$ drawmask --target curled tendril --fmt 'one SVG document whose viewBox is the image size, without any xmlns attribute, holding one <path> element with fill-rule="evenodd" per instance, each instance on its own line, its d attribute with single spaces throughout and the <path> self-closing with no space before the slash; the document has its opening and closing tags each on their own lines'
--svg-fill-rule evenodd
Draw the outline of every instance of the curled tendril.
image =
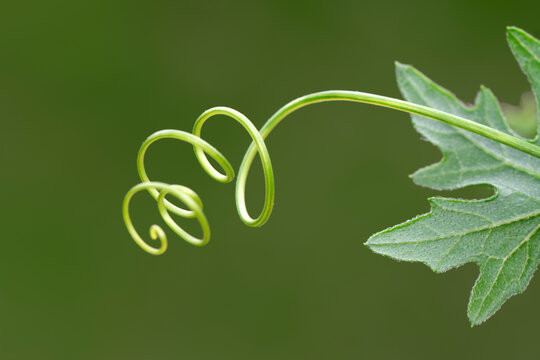
<svg viewBox="0 0 540 360">
<path fill-rule="evenodd" d="M 144 182 L 133 187 L 126 195 L 123 206 L 123 210 L 124 220 L 131 235 L 137 244 L 147 252 L 154 255 L 159 255 L 166 251 L 167 247 L 167 238 L 162 228 L 157 225 L 150 226 L 150 235 L 153 240 L 159 239 L 161 244 L 159 248 L 155 248 L 147 244 L 136 231 L 131 220 L 129 213 L 129 203 L 134 194 L 143 190 L 155 190 L 160 192 L 157 198 L 157 203 L 159 211 L 163 219 L 170 228 L 178 235 L 194 245 L 201 246 L 205 245 L 210 239 L 210 230 L 208 222 L 202 210 L 202 203 L 196 194 L 191 190 L 183 186 L 177 185 L 173 185 L 157 182 Z M 191 235 L 176 224 L 169 214 L 165 203 L 167 194 L 170 194 L 185 204 L 190 209 L 179 215 L 186 217 L 197 217 L 203 231 L 203 237 L 199 239 Z"/>
<path fill-rule="evenodd" d="M 203 211 L 202 201 L 194 191 L 184 186 L 150 181 L 144 166 L 144 156 L 149 146 L 157 140 L 171 138 L 190 143 L 201 166 L 213 179 L 223 183 L 231 182 L 234 178 L 234 171 L 230 163 L 217 149 L 201 138 L 202 128 L 208 119 L 216 115 L 225 115 L 235 120 L 243 126 L 253 141 L 245 154 L 239 169 L 235 197 L 237 210 L 241 219 L 246 225 L 255 227 L 263 225 L 271 214 L 274 202 L 274 177 L 270 157 L 264 140 L 285 117 L 296 110 L 310 104 L 328 101 L 351 101 L 371 104 L 423 116 L 470 131 L 540 158 L 540 147 L 524 140 L 461 117 L 420 105 L 400 100 L 367 93 L 351 91 L 332 90 L 310 94 L 291 101 L 276 112 L 259 131 L 248 118 L 236 110 L 225 107 L 214 107 L 202 113 L 196 121 L 192 133 L 178 130 L 161 130 L 149 136 L 143 143 L 139 151 L 137 162 L 138 173 L 142 182 L 129 190 L 124 199 L 123 208 L 123 217 L 130 235 L 141 248 L 150 254 L 159 255 L 167 250 L 167 238 L 162 228 L 157 225 L 150 226 L 150 235 L 153 240 L 160 240 L 160 247 L 155 248 L 147 244 L 136 231 L 129 215 L 129 204 L 132 197 L 139 191 L 146 190 L 156 200 L 159 212 L 165 223 L 179 236 L 193 245 L 200 246 L 207 244 L 210 238 L 210 228 Z M 262 211 L 256 219 L 249 216 L 245 200 L 245 188 L 249 171 L 256 154 L 261 158 L 265 182 L 265 199 Z M 195 218 L 199 221 L 203 234 L 202 238 L 196 238 L 180 227 L 171 217 L 170 213 L 186 218 Z M 184 204 L 187 209 L 175 205 L 165 198 L 170 195 Z M 216 169 L 209 161 L 207 155 L 215 160 L 223 172 Z"/>
<path fill-rule="evenodd" d="M 151 238 L 161 240 L 161 245 L 158 249 L 146 244 L 135 229 L 129 215 L 129 202 L 134 194 L 142 190 L 147 190 L 157 203 L 160 214 L 167 225 L 180 237 L 194 245 L 203 246 L 210 240 L 210 230 L 206 218 L 202 210 L 202 202 L 197 194 L 193 190 L 181 185 L 171 185 L 151 181 L 146 171 L 144 161 L 146 152 L 150 145 L 158 140 L 168 138 L 176 139 L 192 144 L 197 158 L 203 169 L 214 179 L 223 183 L 228 183 L 234 179 L 234 171 L 228 160 L 216 149 L 200 137 L 203 126 L 207 120 L 216 115 L 225 115 L 235 120 L 243 126 L 251 137 L 263 165 L 266 192 L 264 205 L 260 215 L 253 219 L 248 212 L 245 201 L 245 186 L 247 178 L 247 171 L 241 172 L 237 182 L 236 201 L 238 211 L 243 222 L 250 226 L 261 226 L 269 219 L 274 203 L 274 177 L 270 157 L 262 136 L 253 124 L 247 117 L 235 110 L 224 107 L 216 107 L 206 111 L 196 120 L 193 133 L 176 130 L 163 130 L 150 135 L 143 143 L 139 151 L 137 162 L 137 167 L 142 183 L 132 188 L 125 197 L 123 211 L 125 223 L 131 235 L 137 244 L 150 254 L 158 255 L 163 253 L 167 247 L 167 240 L 162 229 L 158 225 L 153 225 L 150 230 Z M 203 236 L 200 240 L 188 233 L 173 220 L 169 212 L 185 218 L 197 218 L 203 231 Z M 171 194 L 186 205 L 188 210 L 175 205 L 165 198 L 167 194 Z M 222 172 L 216 169 L 208 160 L 208 155 L 220 165 Z"/>
</svg>

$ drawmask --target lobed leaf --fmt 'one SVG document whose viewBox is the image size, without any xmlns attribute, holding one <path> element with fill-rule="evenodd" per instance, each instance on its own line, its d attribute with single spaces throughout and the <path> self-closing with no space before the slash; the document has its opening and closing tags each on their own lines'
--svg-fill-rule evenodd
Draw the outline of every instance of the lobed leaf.
<svg viewBox="0 0 540 360">
<path fill-rule="evenodd" d="M 472 325 L 480 324 L 494 314 L 508 298 L 525 290 L 540 262 L 540 159 L 470 132 L 424 117 L 412 115 L 413 124 L 417 131 L 442 150 L 443 157 L 440 162 L 419 170 L 411 176 L 416 184 L 436 189 L 456 189 L 471 185 L 488 184 L 494 188 L 495 195 L 485 200 L 463 200 L 440 198 L 430 198 L 431 212 L 373 235 L 366 243 L 373 251 L 399 260 L 423 262 L 436 272 L 443 272 L 466 263 L 474 262 L 480 267 L 480 274 L 473 287 L 468 306 L 468 316 Z M 497 99 L 489 89 L 481 87 L 473 106 L 466 105 L 451 93 L 433 82 L 411 66 L 397 64 L 396 69 L 398 84 L 403 96 L 409 101 L 461 116 L 509 134 L 515 135 L 506 122 Z M 522 30 L 508 27 L 508 40 L 516 58 L 529 79 L 538 102 L 540 98 L 540 42 Z M 533 142 L 539 143 L 538 135 Z"/>
</svg>

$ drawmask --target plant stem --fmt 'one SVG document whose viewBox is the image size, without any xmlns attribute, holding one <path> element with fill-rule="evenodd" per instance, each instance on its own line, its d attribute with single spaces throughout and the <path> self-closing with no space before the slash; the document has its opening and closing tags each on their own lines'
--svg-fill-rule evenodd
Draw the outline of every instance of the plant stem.
<svg viewBox="0 0 540 360">
<path fill-rule="evenodd" d="M 147 252 L 158 255 L 164 252 L 167 246 L 167 240 L 161 228 L 154 224 L 150 229 L 151 238 L 162 241 L 158 249 L 147 245 L 137 233 L 129 216 L 129 203 L 132 196 L 142 190 L 147 190 L 156 199 L 161 216 L 170 228 L 187 241 L 195 245 L 201 246 L 207 243 L 210 237 L 210 230 L 202 209 L 202 202 L 194 191 L 184 186 L 152 182 L 145 171 L 144 158 L 147 149 L 155 141 L 166 138 L 171 138 L 191 143 L 194 147 L 196 156 L 204 170 L 217 181 L 224 182 L 232 181 L 234 172 L 230 164 L 219 151 L 201 138 L 202 127 L 208 119 L 216 115 L 225 115 L 235 120 L 241 124 L 253 140 L 244 157 L 238 173 L 235 195 L 237 209 L 242 221 L 249 226 L 262 226 L 268 219 L 272 211 L 275 197 L 273 171 L 269 155 L 264 140 L 279 123 L 289 114 L 305 106 L 316 103 L 331 101 L 348 101 L 365 103 L 385 107 L 426 117 L 464 129 L 540 158 L 540 147 L 514 136 L 464 118 L 425 106 L 387 97 L 367 93 L 352 91 L 332 90 L 310 94 L 296 99 L 285 105 L 272 115 L 259 131 L 247 117 L 233 109 L 225 107 L 214 107 L 204 112 L 195 122 L 193 133 L 177 130 L 162 130 L 151 135 L 143 144 L 139 152 L 137 166 L 142 183 L 132 188 L 125 197 L 123 211 L 126 225 L 134 240 Z M 265 201 L 259 217 L 252 218 L 248 213 L 245 201 L 245 188 L 250 168 L 257 152 L 260 156 L 265 177 Z M 199 239 L 186 232 L 169 216 L 168 211 L 183 217 L 197 217 L 203 230 L 203 238 Z M 189 209 L 179 208 L 164 198 L 168 193 L 185 204 Z M 225 173 L 219 172 L 207 159 L 208 154 L 221 166 Z"/>
<path fill-rule="evenodd" d="M 331 90 L 309 94 L 296 99 L 285 105 L 270 117 L 260 130 L 261 135 L 264 140 L 271 132 L 286 116 L 303 107 L 314 103 L 333 101 L 347 101 L 365 103 L 423 116 L 454 126 L 467 130 L 519 150 L 536 157 L 540 159 L 540 147 L 524 140 L 470 120 L 435 109 L 401 100 L 362 92 L 339 90 Z M 248 173 L 257 152 L 256 146 L 252 143 L 246 152 L 239 170 L 236 185 L 236 194 L 244 194 Z M 268 218 L 263 216 L 257 224 L 247 224 L 253 226 L 261 226 Z"/>
<path fill-rule="evenodd" d="M 540 159 L 540 147 L 516 137 L 467 119 L 441 111 L 425 106 L 416 104 L 401 100 L 373 94 L 353 91 L 335 90 L 331 90 L 310 94 L 296 99 L 281 107 L 264 125 L 260 131 L 263 138 L 266 138 L 273 129 L 289 114 L 305 106 L 316 103 L 331 101 L 347 101 L 365 103 L 397 110 L 423 116 L 451 125 L 464 129 L 509 146 L 534 156 Z M 246 157 L 254 151 L 249 149 Z"/>
</svg>

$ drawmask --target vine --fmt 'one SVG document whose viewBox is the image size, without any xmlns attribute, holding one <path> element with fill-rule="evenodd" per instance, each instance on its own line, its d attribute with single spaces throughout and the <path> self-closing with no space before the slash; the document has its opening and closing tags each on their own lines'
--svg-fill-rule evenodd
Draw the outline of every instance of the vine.
<svg viewBox="0 0 540 360">
<path fill-rule="evenodd" d="M 347 101 L 365 103 L 397 110 L 430 118 L 472 132 L 540 158 L 540 147 L 524 140 L 470 120 L 428 107 L 401 100 L 362 92 L 334 90 L 314 93 L 296 99 L 285 105 L 272 115 L 260 130 L 243 114 L 233 109 L 225 107 L 214 107 L 202 113 L 196 121 L 192 133 L 178 130 L 162 130 L 150 135 L 143 143 L 137 156 L 137 167 L 141 182 L 129 190 L 124 199 L 123 206 L 123 215 L 126 226 L 131 236 L 142 249 L 153 255 L 160 255 L 167 250 L 167 238 L 162 228 L 157 225 L 150 226 L 150 238 L 160 241 L 160 247 L 153 247 L 147 244 L 136 231 L 129 214 L 130 199 L 138 192 L 145 190 L 156 200 L 159 213 L 166 224 L 179 236 L 191 244 L 198 246 L 205 246 L 210 239 L 210 229 L 207 218 L 204 214 L 202 201 L 194 191 L 184 186 L 151 181 L 145 169 L 144 158 L 148 147 L 158 140 L 168 138 L 180 140 L 193 145 L 196 156 L 201 166 L 213 179 L 223 183 L 231 182 L 234 178 L 234 171 L 228 160 L 213 146 L 201 138 L 202 129 L 207 120 L 216 115 L 225 115 L 240 123 L 252 139 L 252 143 L 246 152 L 238 172 L 235 191 L 236 208 L 241 219 L 246 225 L 254 227 L 262 226 L 268 219 L 272 211 L 274 200 L 274 177 L 270 157 L 264 140 L 286 116 L 303 107 L 315 103 L 331 101 Z M 245 200 L 245 187 L 250 168 L 257 152 L 261 160 L 265 182 L 265 199 L 262 211 L 257 218 L 252 218 L 248 212 Z M 170 213 L 186 218 L 196 218 L 200 223 L 203 234 L 201 238 L 197 238 L 182 229 L 171 217 Z M 184 204 L 187 209 L 175 205 L 165 198 L 169 194 Z M 207 154 L 217 162 L 223 172 L 216 169 L 208 160 Z"/>
</svg>

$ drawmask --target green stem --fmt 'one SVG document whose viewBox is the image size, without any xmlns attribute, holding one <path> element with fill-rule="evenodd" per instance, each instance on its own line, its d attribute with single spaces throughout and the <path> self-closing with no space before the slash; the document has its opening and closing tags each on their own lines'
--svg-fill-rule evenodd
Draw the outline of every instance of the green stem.
<svg viewBox="0 0 540 360">
<path fill-rule="evenodd" d="M 260 130 L 260 134 L 264 140 L 272 131 L 286 116 L 299 109 L 308 105 L 321 102 L 336 101 L 347 101 L 365 103 L 390 108 L 401 111 L 423 116 L 470 131 L 503 144 L 507 145 L 539 158 L 540 158 L 540 147 L 518 138 L 489 127 L 458 116 L 454 115 L 428 107 L 393 98 L 361 92 L 340 90 L 333 90 L 314 93 L 298 98 L 285 105 L 272 115 Z M 236 189 L 237 194 L 244 194 L 247 177 L 255 155 L 258 151 L 252 143 L 244 157 L 239 170 Z M 258 223 L 250 226 L 260 226 L 268 219 L 262 217 Z"/>
<path fill-rule="evenodd" d="M 236 184 L 236 201 L 238 213 L 243 222 L 250 226 L 261 226 L 269 219 L 274 203 L 274 181 L 271 161 L 264 140 L 279 123 L 289 114 L 305 106 L 316 103 L 331 101 L 347 101 L 365 103 L 385 107 L 426 117 L 464 129 L 540 158 L 540 147 L 521 139 L 467 119 L 428 107 L 396 99 L 367 93 L 351 91 L 332 90 L 310 94 L 291 101 L 272 115 L 259 132 L 248 118 L 234 109 L 223 107 L 215 107 L 204 112 L 196 121 L 192 134 L 177 130 L 163 130 L 151 135 L 143 144 L 140 151 L 137 164 L 142 183 L 131 189 L 126 196 L 124 203 L 124 218 L 129 231 L 136 242 L 147 252 L 158 255 L 164 252 L 167 244 L 162 230 L 155 225 L 151 229 L 152 239 L 161 239 L 162 245 L 159 249 L 148 246 L 136 232 L 129 216 L 129 201 L 136 192 L 147 189 L 157 201 L 159 210 L 166 223 L 179 235 L 190 243 L 201 246 L 209 241 L 210 231 L 202 210 L 202 203 L 196 193 L 192 190 L 182 186 L 151 182 L 144 167 L 144 156 L 149 146 L 159 139 L 172 138 L 184 141 L 192 144 L 200 164 L 209 175 L 220 182 L 228 182 L 232 180 L 234 173 L 229 163 L 219 151 L 200 138 L 203 125 L 210 118 L 216 115 L 225 115 L 235 120 L 241 124 L 253 140 L 244 157 L 240 167 Z M 257 152 L 260 156 L 265 176 L 265 201 L 260 215 L 253 219 L 248 213 L 245 201 L 245 188 L 250 168 Z M 172 220 L 167 211 L 185 217 L 196 217 L 202 226 L 204 235 L 202 239 L 196 238 L 187 233 Z M 171 194 L 188 206 L 188 210 L 175 206 L 164 198 L 166 194 Z M 214 168 L 206 157 L 207 153 L 224 169 L 225 175 Z"/>
<path fill-rule="evenodd" d="M 289 114 L 301 108 L 314 103 L 333 101 L 345 101 L 365 103 L 393 109 L 423 116 L 451 125 L 467 130 L 498 142 L 509 146 L 534 156 L 540 159 L 540 147 L 524 140 L 470 120 L 425 106 L 416 104 L 401 100 L 373 94 L 361 92 L 340 90 L 333 90 L 314 93 L 295 99 L 282 107 L 264 124 L 260 131 L 264 140 L 276 126 Z M 252 144 L 245 155 L 244 160 L 251 159 L 243 165 L 249 167 L 253 158 L 255 151 Z"/>
</svg>

